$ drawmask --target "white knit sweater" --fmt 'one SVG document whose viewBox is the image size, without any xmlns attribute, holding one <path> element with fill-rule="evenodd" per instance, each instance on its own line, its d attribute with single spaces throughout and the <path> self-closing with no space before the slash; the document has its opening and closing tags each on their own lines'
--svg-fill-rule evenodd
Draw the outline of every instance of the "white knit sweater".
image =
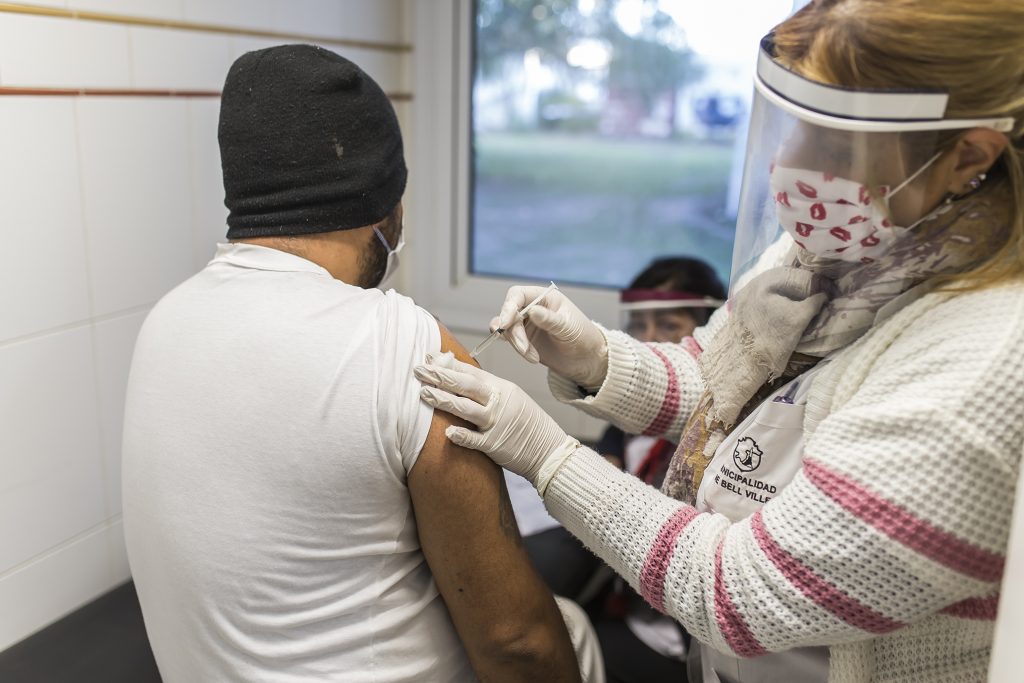
<svg viewBox="0 0 1024 683">
<path fill-rule="evenodd" d="M 718 514 L 700 513 L 617 470 L 591 451 L 582 448 L 562 466 L 548 488 L 545 501 L 552 513 L 658 608 L 676 618 L 698 639 L 725 653 L 747 656 L 808 645 L 831 645 L 831 681 L 962 682 L 985 680 L 1017 476 L 1024 444 L 1024 284 L 1017 283 L 955 296 L 933 293 L 911 303 L 836 356 L 815 381 L 808 400 L 804 465 L 791 484 L 759 512 L 735 524 Z M 722 323 L 720 316 L 682 345 L 642 345 L 619 333 L 609 333 L 609 374 L 598 395 L 582 399 L 574 387 L 554 376 L 550 384 L 555 395 L 630 432 L 677 436 L 702 389 L 695 359 Z"/>
</svg>

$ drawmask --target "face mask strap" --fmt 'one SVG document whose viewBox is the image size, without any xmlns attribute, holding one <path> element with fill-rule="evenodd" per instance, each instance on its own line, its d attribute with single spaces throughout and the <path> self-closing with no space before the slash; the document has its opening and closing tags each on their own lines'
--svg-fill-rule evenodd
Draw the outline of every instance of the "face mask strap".
<svg viewBox="0 0 1024 683">
<path fill-rule="evenodd" d="M 934 163 L 944 152 L 940 151 L 935 154 L 910 176 L 898 185 L 898 186 L 888 193 L 886 199 L 890 198 L 912 182 Z"/>
<path fill-rule="evenodd" d="M 373 229 L 375 234 L 379 240 L 384 246 L 386 251 L 390 254 L 393 250 L 386 239 L 383 234 L 378 228 L 374 226 Z"/>
</svg>

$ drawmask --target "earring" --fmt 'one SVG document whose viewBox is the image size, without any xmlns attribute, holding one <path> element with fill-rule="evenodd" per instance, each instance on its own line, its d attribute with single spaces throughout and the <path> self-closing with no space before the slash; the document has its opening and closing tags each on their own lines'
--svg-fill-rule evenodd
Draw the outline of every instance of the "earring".
<svg viewBox="0 0 1024 683">
<path fill-rule="evenodd" d="M 960 194 L 952 193 L 948 193 L 943 200 L 943 205 L 947 206 L 951 205 L 954 201 L 968 196 L 975 191 L 978 190 L 982 183 L 988 176 L 983 172 L 972 178 L 966 183 L 967 187 Z"/>
<path fill-rule="evenodd" d="M 967 184 L 970 189 L 964 192 L 972 192 L 978 189 L 986 178 L 987 177 L 986 173 L 980 173 L 980 174 L 969 180 Z"/>
</svg>

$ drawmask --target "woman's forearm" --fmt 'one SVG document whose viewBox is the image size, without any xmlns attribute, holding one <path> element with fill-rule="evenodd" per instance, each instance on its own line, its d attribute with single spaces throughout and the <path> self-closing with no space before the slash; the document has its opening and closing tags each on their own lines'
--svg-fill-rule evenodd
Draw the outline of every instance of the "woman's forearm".
<svg viewBox="0 0 1024 683">
<path fill-rule="evenodd" d="M 736 523 L 713 513 L 700 513 L 614 468 L 593 452 L 583 448 L 564 464 L 547 489 L 545 501 L 551 513 L 630 583 L 651 605 L 676 619 L 700 641 L 728 654 L 746 657 L 803 646 L 847 642 L 891 631 L 939 610 L 998 591 L 998 557 L 978 557 L 979 568 L 966 573 L 953 557 L 937 570 L 927 549 L 914 549 L 914 538 L 890 540 L 877 532 L 886 520 L 860 519 L 856 510 L 837 503 L 854 484 L 817 461 L 811 461 L 786 490 L 752 517 Z M 899 503 L 878 499 L 874 509 L 899 508 Z M 877 584 L 890 587 L 880 593 Z"/>
<path fill-rule="evenodd" d="M 687 417 L 696 406 L 704 387 L 698 363 L 701 347 L 693 337 L 685 338 L 681 344 L 643 344 L 621 332 L 605 331 L 608 342 L 608 372 L 599 390 L 588 396 L 575 383 L 549 372 L 549 388 L 558 400 L 572 405 L 595 417 L 610 422 L 629 434 L 643 434 L 677 440 Z"/>
</svg>

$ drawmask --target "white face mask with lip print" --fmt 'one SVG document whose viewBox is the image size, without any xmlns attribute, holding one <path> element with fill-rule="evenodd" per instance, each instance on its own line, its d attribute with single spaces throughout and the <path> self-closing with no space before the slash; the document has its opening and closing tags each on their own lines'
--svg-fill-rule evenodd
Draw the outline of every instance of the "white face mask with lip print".
<svg viewBox="0 0 1024 683">
<path fill-rule="evenodd" d="M 873 201 L 870 191 L 864 184 L 819 171 L 773 166 L 770 173 L 770 185 L 776 207 L 776 215 L 781 225 L 801 248 L 815 255 L 850 262 L 870 263 L 886 252 L 894 239 L 901 234 L 912 229 L 936 212 L 929 213 L 906 227 L 895 226 L 889 218 L 889 200 L 924 172 L 942 153 L 937 153 L 915 172 L 894 189 L 884 186 L 877 188 L 882 201 Z"/>
</svg>

